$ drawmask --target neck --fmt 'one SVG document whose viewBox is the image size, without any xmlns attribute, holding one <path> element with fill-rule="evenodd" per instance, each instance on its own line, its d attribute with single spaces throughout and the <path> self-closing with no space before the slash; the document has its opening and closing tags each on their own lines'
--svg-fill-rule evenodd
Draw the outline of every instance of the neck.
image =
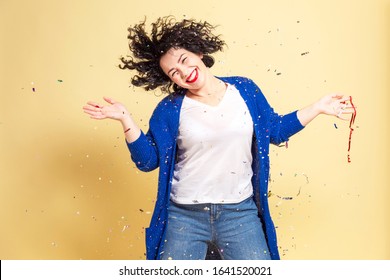
<svg viewBox="0 0 390 280">
<path fill-rule="evenodd" d="M 226 86 L 224 82 L 215 77 L 211 75 L 209 77 L 208 75 L 208 80 L 205 84 L 205 86 L 199 89 L 193 90 L 192 89 L 187 91 L 187 95 L 194 97 L 203 98 L 211 97 L 213 96 L 217 96 L 224 93 Z"/>
</svg>

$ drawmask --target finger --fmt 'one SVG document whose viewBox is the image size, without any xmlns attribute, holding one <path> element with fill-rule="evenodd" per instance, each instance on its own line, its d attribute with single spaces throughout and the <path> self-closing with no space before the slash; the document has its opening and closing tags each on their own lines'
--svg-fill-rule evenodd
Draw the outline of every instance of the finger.
<svg viewBox="0 0 390 280">
<path fill-rule="evenodd" d="M 102 107 L 99 103 L 90 101 L 88 102 L 87 103 L 87 104 L 93 107 L 98 108 L 102 108 Z"/>
<path fill-rule="evenodd" d="M 85 110 L 83 111 L 91 117 L 89 118 L 96 119 L 103 119 L 108 118 L 105 115 L 100 112 L 97 112 L 93 110 Z"/>
<path fill-rule="evenodd" d="M 338 119 L 345 121 L 349 121 L 349 119 L 341 116 L 337 116 Z"/>
<path fill-rule="evenodd" d="M 107 102 L 112 105 L 116 103 L 117 103 L 114 99 L 107 97 L 103 97 L 103 99 Z"/>
<path fill-rule="evenodd" d="M 354 109 L 358 108 L 354 106 L 349 106 L 345 104 L 342 108 L 345 110 L 351 110 L 351 112 L 354 112 Z"/>
<path fill-rule="evenodd" d="M 85 107 L 84 106 L 83 111 L 86 113 L 90 115 L 101 115 L 101 112 L 98 110 L 101 110 L 96 108 L 90 107 Z"/>
<path fill-rule="evenodd" d="M 91 115 L 91 112 L 88 110 L 85 109 L 83 110 L 84 112 L 85 113 L 89 115 Z"/>
<path fill-rule="evenodd" d="M 98 105 L 86 105 L 88 106 L 84 106 L 83 109 L 84 110 L 86 110 L 90 112 L 101 112 L 102 109 L 103 108 Z"/>
<path fill-rule="evenodd" d="M 350 109 L 346 109 L 342 110 L 342 114 L 354 114 L 355 112 L 356 111 L 352 108 L 348 108 Z"/>
<path fill-rule="evenodd" d="M 106 116 L 101 115 L 95 116 L 94 115 L 90 116 L 92 119 L 101 120 L 106 119 Z"/>
<path fill-rule="evenodd" d="M 353 114 L 353 112 L 349 113 L 350 112 L 342 112 L 342 113 L 337 115 L 337 119 L 338 118 L 345 121 L 349 121 L 350 119 L 350 117 L 346 117 L 343 115 L 349 115 Z"/>
<path fill-rule="evenodd" d="M 345 104 L 349 102 L 350 102 L 350 97 L 349 96 L 345 96 L 339 100 L 340 103 Z"/>
<path fill-rule="evenodd" d="M 344 109 L 340 109 L 338 112 L 338 115 L 337 113 L 336 117 L 341 119 L 344 120 L 348 120 L 350 119 L 343 116 L 344 115 L 349 115 L 354 114 L 354 110 L 350 109 L 348 110 Z"/>
<path fill-rule="evenodd" d="M 84 112 L 86 113 L 93 114 L 100 113 L 100 109 L 92 107 L 83 107 Z"/>
<path fill-rule="evenodd" d="M 334 94 L 330 96 L 334 99 L 341 99 L 345 97 L 344 95 L 338 94 Z"/>
</svg>

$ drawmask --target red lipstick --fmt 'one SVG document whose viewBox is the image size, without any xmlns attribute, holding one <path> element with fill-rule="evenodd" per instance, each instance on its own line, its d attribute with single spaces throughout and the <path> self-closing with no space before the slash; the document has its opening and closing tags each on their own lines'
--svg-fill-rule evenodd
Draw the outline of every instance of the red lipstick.
<svg viewBox="0 0 390 280">
<path fill-rule="evenodd" d="M 198 78 L 198 72 L 196 68 L 195 68 L 193 72 L 191 73 L 189 77 L 186 81 L 188 83 L 192 83 L 196 82 L 196 81 Z"/>
</svg>

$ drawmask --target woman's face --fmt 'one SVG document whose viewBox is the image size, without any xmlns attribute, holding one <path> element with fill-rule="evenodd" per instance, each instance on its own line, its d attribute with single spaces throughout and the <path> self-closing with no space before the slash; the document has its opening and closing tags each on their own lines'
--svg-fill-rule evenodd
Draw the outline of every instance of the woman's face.
<svg viewBox="0 0 390 280">
<path fill-rule="evenodd" d="M 208 69 L 205 65 L 202 60 L 203 56 L 202 54 L 196 54 L 182 48 L 174 49 L 176 48 L 171 48 L 168 52 L 163 55 L 160 60 L 160 66 L 165 74 L 171 79 L 174 83 L 183 88 L 190 89 L 200 89 L 204 84 L 208 73 Z"/>
</svg>

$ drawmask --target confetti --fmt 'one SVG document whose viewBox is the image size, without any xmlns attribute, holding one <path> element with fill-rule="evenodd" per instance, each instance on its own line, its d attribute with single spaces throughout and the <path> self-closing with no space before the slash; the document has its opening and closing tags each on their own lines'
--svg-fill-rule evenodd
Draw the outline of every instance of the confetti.
<svg viewBox="0 0 390 280">
<path fill-rule="evenodd" d="M 307 175 L 303 173 L 302 174 L 306 179 L 306 183 L 309 184 L 309 179 Z"/>
<path fill-rule="evenodd" d="M 301 53 L 301 57 L 302 56 L 309 54 L 309 52 L 303 52 L 305 53 Z"/>
<path fill-rule="evenodd" d="M 283 144 L 276 145 L 279 147 L 284 147 L 288 148 L 288 141 L 287 141 Z"/>
<path fill-rule="evenodd" d="M 337 125 L 335 124 L 337 123 L 334 123 L 334 127 L 337 129 L 338 129 Z"/>
<path fill-rule="evenodd" d="M 352 127 L 354 124 L 357 112 L 356 113 L 356 108 L 353 103 L 352 100 L 352 96 L 350 96 L 349 100 L 352 107 L 354 111 L 352 114 L 350 121 L 349 127 L 350 129 L 349 139 L 348 146 L 348 156 L 347 154 L 348 163 L 350 163 L 351 162 L 350 155 L 351 146 L 352 134 L 354 130 Z"/>
<path fill-rule="evenodd" d="M 64 81 L 61 79 L 57 79 L 58 82 L 62 83 Z"/>
</svg>

